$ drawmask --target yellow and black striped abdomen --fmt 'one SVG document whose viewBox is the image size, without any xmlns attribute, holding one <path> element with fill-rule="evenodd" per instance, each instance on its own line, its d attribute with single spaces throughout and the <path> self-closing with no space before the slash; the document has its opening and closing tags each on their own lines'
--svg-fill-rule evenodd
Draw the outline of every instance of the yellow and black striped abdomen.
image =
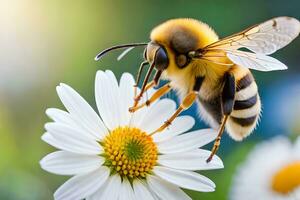
<svg viewBox="0 0 300 200">
<path fill-rule="evenodd" d="M 240 80 L 237 80 L 236 85 L 236 90 L 234 106 L 233 110 L 226 124 L 227 131 L 232 138 L 236 140 L 241 140 L 247 136 L 253 131 L 256 126 L 260 116 L 261 108 L 261 103 L 256 83 L 251 73 L 249 72 L 243 76 Z"/>
</svg>

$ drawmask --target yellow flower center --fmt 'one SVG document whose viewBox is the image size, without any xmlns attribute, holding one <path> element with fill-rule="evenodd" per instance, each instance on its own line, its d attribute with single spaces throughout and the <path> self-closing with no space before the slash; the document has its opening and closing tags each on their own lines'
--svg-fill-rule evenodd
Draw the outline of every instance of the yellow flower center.
<svg viewBox="0 0 300 200">
<path fill-rule="evenodd" d="M 145 178 L 147 174 L 151 173 L 151 171 L 156 163 L 158 155 L 156 144 L 153 142 L 152 137 L 148 135 L 144 132 L 137 128 L 127 127 L 119 127 L 110 132 L 104 139 L 101 143 L 104 148 L 105 165 L 111 169 L 111 173 L 119 173 L 120 176 L 130 178 L 128 179 L 141 178 Z"/>
<path fill-rule="evenodd" d="M 300 161 L 296 161 L 287 165 L 282 168 L 273 176 L 272 183 L 272 189 L 276 192 L 283 194 L 287 194 L 291 192 L 295 189 L 299 187 L 300 187 Z"/>
</svg>

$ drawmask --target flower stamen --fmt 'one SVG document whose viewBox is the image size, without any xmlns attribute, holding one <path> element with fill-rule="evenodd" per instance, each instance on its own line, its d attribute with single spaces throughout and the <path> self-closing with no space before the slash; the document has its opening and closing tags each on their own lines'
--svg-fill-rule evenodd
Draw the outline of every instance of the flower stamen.
<svg viewBox="0 0 300 200">
<path fill-rule="evenodd" d="M 272 188 L 275 192 L 283 194 L 287 194 L 291 192 L 295 189 L 299 187 L 300 187 L 300 161 L 296 161 L 287 165 L 282 168 L 273 176 L 272 183 Z"/>
<path fill-rule="evenodd" d="M 151 137 L 141 130 L 137 128 L 130 127 L 124 126 L 126 127 L 119 127 L 110 132 L 110 134 L 105 137 L 103 141 L 104 152 L 104 156 L 106 160 L 104 165 L 110 168 L 112 173 L 118 173 L 120 176 L 130 178 L 128 179 L 141 178 L 145 178 L 147 174 L 151 173 L 152 170 L 157 161 L 158 153 L 156 145 L 153 141 Z"/>
</svg>

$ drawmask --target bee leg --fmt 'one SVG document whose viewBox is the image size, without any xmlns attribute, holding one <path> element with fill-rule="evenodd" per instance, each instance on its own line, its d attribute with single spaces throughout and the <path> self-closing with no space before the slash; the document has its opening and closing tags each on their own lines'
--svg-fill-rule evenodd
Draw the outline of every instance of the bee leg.
<svg viewBox="0 0 300 200">
<path fill-rule="evenodd" d="M 130 113 L 131 112 L 134 112 L 144 107 L 145 106 L 150 106 L 151 104 L 162 96 L 169 92 L 171 89 L 170 83 L 168 83 L 164 85 L 157 90 L 150 98 L 150 99 L 140 105 L 138 105 L 134 107 L 129 108 Z"/>
<path fill-rule="evenodd" d="M 233 109 L 234 103 L 235 92 L 236 90 L 235 80 L 234 76 L 230 73 L 226 73 L 224 76 L 225 83 L 224 86 L 221 97 L 221 105 L 223 114 L 223 118 L 219 129 L 217 137 L 214 143 L 214 145 L 211 151 L 211 153 L 208 159 L 207 158 L 207 162 L 210 162 L 215 154 L 216 154 L 218 149 L 220 145 L 222 135 L 225 129 L 226 122 Z"/>
<path fill-rule="evenodd" d="M 220 128 L 218 132 L 217 138 L 215 140 L 214 145 L 211 151 L 211 153 L 209 157 L 206 161 L 208 163 L 212 160 L 213 156 L 217 153 L 217 151 L 219 148 L 221 140 L 222 135 L 224 131 L 226 122 L 229 116 L 230 115 L 224 115 Z"/>
<path fill-rule="evenodd" d="M 151 88 L 156 87 L 154 86 L 158 85 L 160 77 L 161 77 L 162 71 L 157 71 L 154 77 L 154 78 L 151 82 L 147 83 L 147 79 L 149 78 L 150 74 L 151 73 L 147 73 L 146 77 L 144 81 L 143 86 L 139 94 L 140 95 L 137 95 L 134 99 L 134 103 L 133 107 L 136 107 L 138 105 L 139 101 L 143 95 L 144 93 L 145 92 Z M 148 72 L 150 71 L 149 69 Z"/>
<path fill-rule="evenodd" d="M 195 101 L 197 97 L 203 81 L 204 79 L 204 77 L 200 76 L 195 78 L 194 87 L 193 85 L 193 90 L 187 94 L 178 108 L 170 118 L 160 127 L 150 134 L 151 135 L 155 134 L 162 131 L 169 126 L 170 126 L 174 119 L 183 111 L 189 108 Z"/>
<path fill-rule="evenodd" d="M 193 104 L 196 99 L 198 95 L 198 91 L 192 91 L 186 96 L 178 108 L 174 113 L 168 120 L 164 122 L 165 123 L 149 135 L 152 135 L 159 132 L 163 131 L 166 128 L 171 125 L 172 121 L 183 111 L 187 109 Z"/>
<path fill-rule="evenodd" d="M 140 65 L 137 75 L 136 80 L 136 82 L 134 86 L 134 95 L 135 97 L 137 93 L 137 89 L 141 76 L 143 70 L 146 65 L 149 64 L 148 61 L 143 61 Z"/>
</svg>

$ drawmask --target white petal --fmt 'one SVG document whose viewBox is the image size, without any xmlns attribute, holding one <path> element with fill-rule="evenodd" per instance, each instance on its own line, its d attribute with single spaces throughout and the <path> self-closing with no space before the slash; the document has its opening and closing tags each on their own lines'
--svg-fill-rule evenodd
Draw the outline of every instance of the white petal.
<svg viewBox="0 0 300 200">
<path fill-rule="evenodd" d="M 60 149 L 68 151 L 75 153 L 92 155 L 96 155 L 102 152 L 104 150 L 103 149 L 97 141 L 93 140 L 90 138 L 84 137 L 84 134 L 83 134 L 77 130 L 65 125 L 57 123 L 48 123 L 45 125 L 45 129 L 51 134 L 54 139 L 55 143 L 55 147 L 57 147 Z"/>
<path fill-rule="evenodd" d="M 52 119 L 56 122 L 61 123 L 59 124 L 64 124 L 78 130 L 79 131 L 83 133 L 85 133 L 86 136 L 95 139 L 95 137 L 90 134 L 81 124 L 77 123 L 76 122 L 72 117 L 71 114 L 65 111 L 58 109 L 54 108 L 50 108 L 46 110 L 46 114 Z"/>
<path fill-rule="evenodd" d="M 43 141 L 50 145 L 59 149 L 61 148 L 59 147 L 58 147 L 60 143 L 54 139 L 54 137 L 49 133 L 47 132 L 43 134 L 41 138 Z"/>
<path fill-rule="evenodd" d="M 157 104 L 157 101 L 147 107 L 145 107 L 131 114 L 130 121 L 130 125 L 134 127 L 140 127 L 141 122 L 142 122 L 149 110 L 151 110 L 154 105 Z M 143 103 L 152 96 L 152 95 L 155 91 L 156 90 L 152 88 L 147 91 L 146 94 L 144 94 L 139 103 L 139 105 Z M 137 94 L 139 94 L 140 90 L 141 89 L 137 88 Z"/>
<path fill-rule="evenodd" d="M 147 182 L 151 190 L 162 200 L 193 200 L 179 188 L 177 186 L 163 180 L 158 177 L 157 177 L 150 175 L 147 178 Z"/>
<path fill-rule="evenodd" d="M 121 185 L 119 196 L 118 200 L 137 200 L 139 199 L 135 199 L 135 195 L 134 194 L 133 189 L 130 184 L 128 180 L 127 179 L 123 179 L 123 181 Z"/>
<path fill-rule="evenodd" d="M 215 187 L 215 185 L 210 179 L 195 172 L 180 170 L 173 169 L 159 166 L 156 166 L 153 171 L 156 175 L 165 180 L 173 184 L 175 184 L 182 188 L 203 192 L 210 192 L 214 191 Z"/>
<path fill-rule="evenodd" d="M 110 81 L 111 87 L 110 85 L 111 94 L 115 96 L 112 99 L 113 103 L 114 101 L 113 105 L 117 105 L 111 110 L 115 110 L 113 112 L 115 122 L 117 123 L 116 127 L 120 125 L 121 120 L 121 116 L 120 109 L 121 103 L 123 100 L 120 95 L 120 91 L 119 87 L 118 82 L 114 74 L 111 70 L 106 70 L 105 72 Z"/>
<path fill-rule="evenodd" d="M 216 130 L 212 129 L 203 129 L 199 130 L 187 133 L 177 136 L 176 136 L 169 140 L 162 142 L 158 143 L 158 146 L 159 152 L 164 154 L 171 153 L 176 153 L 194 150 L 207 144 L 212 141 L 216 138 L 217 134 Z"/>
<path fill-rule="evenodd" d="M 56 151 L 44 157 L 40 162 L 41 167 L 45 170 L 49 172 L 61 175 L 73 175 L 87 173 L 95 170 L 101 166 L 104 162 L 104 158 L 101 157 L 96 155 L 91 156 L 83 155 L 76 154 L 64 151 Z"/>
<path fill-rule="evenodd" d="M 71 126 L 77 126 L 75 121 L 72 119 L 70 114 L 65 111 L 58 109 L 54 108 L 50 108 L 46 110 L 46 114 L 53 120 L 56 122 L 62 123 L 63 124 L 67 124 Z"/>
<path fill-rule="evenodd" d="M 135 180 L 133 183 L 133 187 L 135 195 L 135 199 L 138 200 L 142 199 L 145 200 L 155 200 L 151 193 L 150 192 L 141 180 Z"/>
<path fill-rule="evenodd" d="M 109 169 L 105 167 L 102 167 L 88 174 L 74 176 L 66 182 L 59 188 L 57 190 L 54 195 L 55 200 L 80 200 L 85 198 L 91 195 L 105 183 L 109 176 Z"/>
<path fill-rule="evenodd" d="M 169 154 L 164 154 L 159 156 L 158 159 L 158 163 L 161 165 L 172 168 L 176 169 L 191 170 L 206 170 L 223 168 L 223 162 L 216 154 L 213 158 L 210 163 L 205 162 L 211 153 L 210 151 L 199 149 L 191 151 L 179 153 Z"/>
<path fill-rule="evenodd" d="M 121 190 L 121 179 L 119 175 L 114 175 L 110 177 L 109 177 L 105 184 L 104 184 L 93 194 L 89 197 L 88 196 L 87 200 L 111 200 L 118 199 L 120 188 Z"/>
<path fill-rule="evenodd" d="M 144 107 L 146 108 L 140 109 L 139 110 L 135 112 L 130 114 L 129 125 L 129 126 L 134 127 L 140 127 L 141 121 L 143 121 L 143 119 L 146 115 L 147 111 L 148 111 L 149 107 Z M 150 107 L 152 107 L 151 105 Z"/>
<path fill-rule="evenodd" d="M 120 101 L 119 99 L 120 107 L 120 117 L 121 115 L 120 123 L 121 127 L 123 125 L 128 125 L 130 120 L 131 114 L 129 111 L 129 108 L 133 105 L 134 99 L 134 83 L 135 85 L 134 79 L 132 75 L 128 73 L 123 73 L 122 77 L 121 75 L 119 90 L 120 94 Z"/>
<path fill-rule="evenodd" d="M 111 130 L 118 126 L 119 126 L 119 122 L 121 115 L 120 116 L 119 103 L 120 99 L 119 92 L 118 84 L 115 79 L 113 75 L 109 72 L 106 73 L 102 71 L 98 71 L 96 75 L 95 86 L 95 96 L 96 102 L 99 112 L 100 115 L 106 126 Z"/>
<path fill-rule="evenodd" d="M 94 153 L 96 152 L 91 153 L 90 151 L 86 152 L 86 149 L 81 147 L 73 146 L 70 144 L 66 143 L 63 141 L 57 138 L 53 137 L 53 135 L 48 132 L 47 132 L 43 134 L 41 138 L 43 141 L 56 148 L 59 149 L 63 150 L 80 154 L 91 155 L 93 155 L 101 153 L 103 151 L 101 147 L 100 146 L 101 151 L 100 149 L 99 153 Z"/>
<path fill-rule="evenodd" d="M 169 99 L 162 99 L 154 105 L 152 107 L 146 114 L 141 123 L 139 126 L 141 129 L 148 133 L 150 133 L 154 131 L 162 125 L 174 112 L 176 108 L 176 105 L 174 101 Z"/>
<path fill-rule="evenodd" d="M 300 159 L 300 135 L 296 140 L 294 147 L 296 149 L 294 151 L 296 152 L 294 153 L 296 158 L 299 159 Z"/>
<path fill-rule="evenodd" d="M 98 139 L 100 139 L 104 137 L 107 132 L 107 130 L 104 125 L 103 123 L 97 114 L 89 104 L 73 89 L 67 85 L 63 84 L 59 84 L 61 85 L 57 87 L 57 92 L 62 102 L 66 108 L 72 116 L 72 117 L 76 122 L 78 124 L 85 128 L 92 136 Z"/>
<path fill-rule="evenodd" d="M 153 191 L 153 196 L 154 200 L 162 200 L 157 196 L 159 195 L 156 195 Z M 180 190 L 180 189 L 179 188 L 179 190 Z"/>
<path fill-rule="evenodd" d="M 194 118 L 190 116 L 180 116 L 176 118 L 168 128 L 164 131 L 160 133 L 153 135 L 153 138 L 155 142 L 160 142 L 165 141 L 175 136 L 185 132 L 189 130 L 194 126 L 195 122 Z"/>
</svg>

